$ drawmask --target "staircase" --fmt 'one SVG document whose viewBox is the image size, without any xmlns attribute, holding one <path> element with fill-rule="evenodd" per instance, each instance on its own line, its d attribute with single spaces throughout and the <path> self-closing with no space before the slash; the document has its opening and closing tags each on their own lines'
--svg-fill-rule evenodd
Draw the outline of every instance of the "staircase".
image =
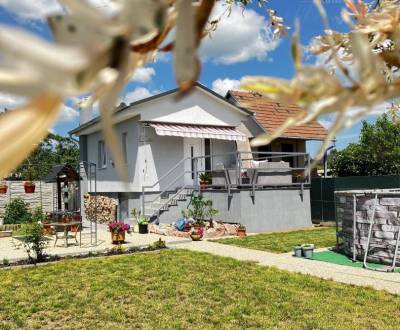
<svg viewBox="0 0 400 330">
<path fill-rule="evenodd" d="M 186 157 L 180 161 L 151 186 L 142 186 L 142 213 L 150 219 L 150 221 L 159 221 L 159 218 L 162 213 L 170 211 L 171 208 L 178 208 L 180 202 L 186 202 L 192 196 L 193 192 L 196 187 L 192 186 L 184 185 L 177 188 L 184 180 L 186 174 L 192 174 L 192 171 L 185 171 L 185 162 L 191 162 L 194 160 L 190 157 Z M 146 194 L 151 193 L 160 186 L 163 186 L 163 190 L 158 193 L 155 197 L 147 195 Z M 198 178 L 197 166 L 196 165 L 193 173 L 193 177 Z"/>
<path fill-rule="evenodd" d="M 173 207 L 178 209 L 176 211 L 180 212 L 180 210 L 183 206 L 181 202 L 187 203 L 190 199 L 195 189 L 188 188 L 185 186 L 180 188 L 179 188 L 174 191 L 166 192 L 163 195 L 159 194 L 155 200 L 151 201 L 145 201 L 144 215 L 148 217 L 152 221 L 158 221 L 162 213 L 170 211 Z"/>
</svg>

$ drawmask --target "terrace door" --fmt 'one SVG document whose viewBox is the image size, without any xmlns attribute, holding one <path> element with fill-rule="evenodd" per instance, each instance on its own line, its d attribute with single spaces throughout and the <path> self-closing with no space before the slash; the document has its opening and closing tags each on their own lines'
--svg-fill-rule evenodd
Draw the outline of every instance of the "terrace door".
<svg viewBox="0 0 400 330">
<path fill-rule="evenodd" d="M 186 159 L 184 164 L 185 176 L 185 185 L 193 185 L 199 181 L 196 181 L 195 174 L 196 164 L 197 166 L 197 171 L 204 171 L 204 165 L 205 163 L 204 158 L 200 158 L 196 159 L 195 157 L 204 157 L 204 140 L 200 138 L 184 138 L 184 157 L 189 159 Z"/>
</svg>

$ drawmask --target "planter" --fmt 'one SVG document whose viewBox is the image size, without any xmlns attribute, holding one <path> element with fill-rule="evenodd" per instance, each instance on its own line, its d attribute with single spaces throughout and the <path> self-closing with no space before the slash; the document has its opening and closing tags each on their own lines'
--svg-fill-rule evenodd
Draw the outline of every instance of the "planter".
<svg viewBox="0 0 400 330">
<path fill-rule="evenodd" d="M 302 257 L 302 247 L 299 245 L 297 245 L 293 247 L 294 256 L 297 257 Z"/>
<path fill-rule="evenodd" d="M 111 233 L 112 241 L 113 244 L 121 244 L 125 242 L 125 231 L 121 231 L 123 232 L 113 233 Z"/>
<path fill-rule="evenodd" d="M 139 232 L 141 234 L 148 234 L 148 224 L 138 224 Z"/>
<path fill-rule="evenodd" d="M 246 228 L 238 228 L 237 231 L 237 236 L 241 237 L 245 237 L 246 235 Z"/>
<path fill-rule="evenodd" d="M 209 184 L 207 181 L 200 181 L 200 189 L 207 189 Z"/>
<path fill-rule="evenodd" d="M 48 235 L 53 235 L 53 229 L 51 225 L 49 224 L 43 224 L 43 231 L 42 229 L 43 235 L 50 236 Z"/>
<path fill-rule="evenodd" d="M 202 240 L 202 236 L 197 234 L 191 234 L 190 236 L 193 242 L 194 241 L 200 241 Z"/>
<path fill-rule="evenodd" d="M 27 181 L 27 182 L 24 183 L 24 187 L 25 193 L 34 193 L 35 191 L 35 184 L 32 182 Z"/>
<path fill-rule="evenodd" d="M 6 194 L 8 189 L 8 186 L 6 185 L 0 185 L 0 194 Z"/>
<path fill-rule="evenodd" d="M 308 259 L 312 259 L 313 255 L 314 247 L 314 245 L 303 245 L 302 248 L 302 253 L 303 257 L 304 257 Z"/>
</svg>

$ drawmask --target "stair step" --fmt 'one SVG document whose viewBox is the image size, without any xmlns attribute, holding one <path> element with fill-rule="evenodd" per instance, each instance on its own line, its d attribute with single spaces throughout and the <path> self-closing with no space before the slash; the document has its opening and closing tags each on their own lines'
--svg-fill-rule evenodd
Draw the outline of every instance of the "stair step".
<svg viewBox="0 0 400 330">
<path fill-rule="evenodd" d="M 151 209 L 160 210 L 168 210 L 168 204 L 162 203 L 153 203 L 152 202 Z"/>
<path fill-rule="evenodd" d="M 179 194 L 178 197 L 179 202 L 180 201 L 184 201 L 187 200 L 187 195 L 185 194 Z"/>
</svg>

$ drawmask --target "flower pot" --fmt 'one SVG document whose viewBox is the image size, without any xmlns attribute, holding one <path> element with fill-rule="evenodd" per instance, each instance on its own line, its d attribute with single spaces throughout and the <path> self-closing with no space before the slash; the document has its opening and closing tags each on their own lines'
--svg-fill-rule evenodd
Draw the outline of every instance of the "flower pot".
<svg viewBox="0 0 400 330">
<path fill-rule="evenodd" d="M 298 257 L 302 257 L 302 247 L 299 245 L 297 245 L 293 247 L 294 256 Z"/>
<path fill-rule="evenodd" d="M 202 240 L 202 236 L 197 234 L 191 234 L 190 236 L 193 242 L 194 241 L 200 241 Z"/>
<path fill-rule="evenodd" d="M 206 181 L 200 181 L 200 189 L 207 189 L 208 187 L 208 182 Z"/>
<path fill-rule="evenodd" d="M 0 194 L 6 194 L 8 189 L 8 186 L 6 185 L 0 185 Z"/>
<path fill-rule="evenodd" d="M 139 229 L 139 233 L 142 234 L 148 234 L 148 224 L 140 224 L 138 225 Z"/>
<path fill-rule="evenodd" d="M 245 237 L 246 235 L 246 229 L 244 228 L 238 228 L 237 231 L 237 236 L 241 237 Z"/>
<path fill-rule="evenodd" d="M 53 229 L 51 225 L 49 224 L 43 224 L 43 230 L 42 228 L 43 235 L 50 236 L 48 235 L 53 235 Z"/>
<path fill-rule="evenodd" d="M 312 259 L 313 255 L 314 247 L 313 245 L 304 245 L 306 246 L 302 246 L 302 253 L 303 257 L 307 258 L 308 259 Z"/>
<path fill-rule="evenodd" d="M 112 233 L 111 232 L 112 239 L 112 243 L 115 244 L 120 244 L 125 242 L 125 231 L 120 231 L 122 232 Z"/>
<path fill-rule="evenodd" d="M 35 184 L 32 182 L 27 181 L 27 182 L 24 183 L 24 187 L 25 193 L 34 193 L 35 191 Z"/>
</svg>

